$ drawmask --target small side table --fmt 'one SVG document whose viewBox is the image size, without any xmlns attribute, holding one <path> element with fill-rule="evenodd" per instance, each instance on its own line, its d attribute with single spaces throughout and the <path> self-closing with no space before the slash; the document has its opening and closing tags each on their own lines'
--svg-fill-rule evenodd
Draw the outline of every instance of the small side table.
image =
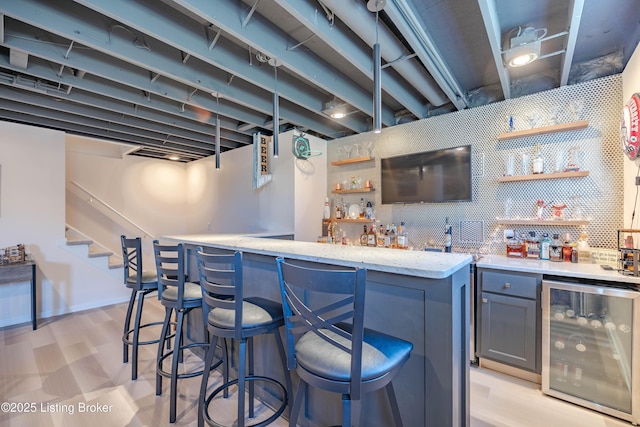
<svg viewBox="0 0 640 427">
<path fill-rule="evenodd" d="M 0 283 L 13 283 L 24 280 L 30 279 L 31 283 L 31 310 L 32 326 L 33 330 L 37 330 L 36 311 L 36 263 L 31 255 L 27 255 L 25 262 L 10 264 L 0 264 Z"/>
</svg>

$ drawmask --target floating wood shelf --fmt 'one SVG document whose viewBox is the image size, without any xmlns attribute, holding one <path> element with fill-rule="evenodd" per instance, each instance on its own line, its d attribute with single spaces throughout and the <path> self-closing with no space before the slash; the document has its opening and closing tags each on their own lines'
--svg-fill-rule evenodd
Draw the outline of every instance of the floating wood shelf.
<svg viewBox="0 0 640 427">
<path fill-rule="evenodd" d="M 331 164 L 337 166 L 356 163 L 371 161 L 375 159 L 374 157 L 366 156 L 365 157 L 361 157 L 349 159 L 342 160 L 331 162 Z"/>
<path fill-rule="evenodd" d="M 353 223 L 370 223 L 376 221 L 372 219 L 360 218 L 353 219 L 351 218 L 346 218 L 342 219 L 333 219 L 338 222 Z"/>
<path fill-rule="evenodd" d="M 580 226 L 589 224 L 589 220 L 545 220 L 523 219 L 501 219 L 497 220 L 497 224 L 508 225 L 520 225 L 518 224 L 527 225 L 555 226 Z"/>
<path fill-rule="evenodd" d="M 543 174 L 535 174 L 515 176 L 505 176 L 498 178 L 498 182 L 507 182 L 526 181 L 539 180 L 568 178 L 589 176 L 589 171 L 570 171 L 568 172 L 562 172 Z"/>
<path fill-rule="evenodd" d="M 579 121 L 549 126 L 517 131 L 509 132 L 498 135 L 497 139 L 500 141 L 524 137 L 541 135 L 561 132 L 582 129 L 588 127 L 589 122 L 585 120 L 583 121 Z"/>
<path fill-rule="evenodd" d="M 374 188 L 363 188 L 361 189 L 357 189 L 337 190 L 333 190 L 332 193 L 337 194 L 341 194 L 360 193 L 367 193 L 375 191 Z"/>
</svg>

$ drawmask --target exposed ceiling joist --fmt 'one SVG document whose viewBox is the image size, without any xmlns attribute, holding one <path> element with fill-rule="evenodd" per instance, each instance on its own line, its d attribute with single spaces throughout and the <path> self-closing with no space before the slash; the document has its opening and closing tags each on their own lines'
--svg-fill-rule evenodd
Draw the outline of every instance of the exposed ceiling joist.
<svg viewBox="0 0 640 427">
<path fill-rule="evenodd" d="M 569 13 L 568 34 L 566 42 L 566 47 L 562 59 L 560 82 L 561 87 L 567 85 L 573 61 L 573 56 L 575 49 L 582 16 L 582 12 L 584 7 L 584 0 L 569 0 Z"/>
<path fill-rule="evenodd" d="M 502 37 L 500 24 L 498 18 L 497 10 L 495 0 L 478 0 L 483 20 L 487 33 L 492 54 L 499 78 L 504 98 L 505 99 L 511 98 L 511 80 L 507 69 L 505 68 L 502 55 Z"/>
</svg>

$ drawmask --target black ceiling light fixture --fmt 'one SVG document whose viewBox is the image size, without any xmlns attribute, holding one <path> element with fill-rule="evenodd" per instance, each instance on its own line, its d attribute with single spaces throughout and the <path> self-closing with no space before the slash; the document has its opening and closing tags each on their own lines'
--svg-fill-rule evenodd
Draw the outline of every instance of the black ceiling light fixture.
<svg viewBox="0 0 640 427">
<path fill-rule="evenodd" d="M 278 143 L 279 125 L 279 98 L 277 88 L 277 69 L 280 64 L 276 58 L 269 58 L 268 63 L 274 67 L 274 82 L 273 105 L 273 135 L 272 139 L 273 143 L 273 155 L 276 159 L 279 155 Z"/>
<path fill-rule="evenodd" d="M 376 30 L 376 41 L 373 47 L 373 63 L 374 67 L 373 72 L 374 89 L 373 106 L 373 127 L 374 133 L 380 133 L 382 129 L 382 115 L 381 86 L 381 59 L 378 30 L 379 13 L 386 5 L 386 0 L 369 0 L 367 4 L 367 9 L 372 12 L 376 12 L 375 32 Z"/>
<path fill-rule="evenodd" d="M 216 101 L 216 108 L 215 131 L 215 168 L 220 170 L 220 130 L 219 107 L 219 93 L 215 93 Z"/>
</svg>

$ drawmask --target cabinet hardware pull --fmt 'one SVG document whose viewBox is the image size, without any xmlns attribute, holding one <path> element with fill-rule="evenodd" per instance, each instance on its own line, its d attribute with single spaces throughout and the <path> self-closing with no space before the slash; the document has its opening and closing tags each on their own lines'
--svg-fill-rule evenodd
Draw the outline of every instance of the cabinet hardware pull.
<svg viewBox="0 0 640 427">
<path fill-rule="evenodd" d="M 510 283 L 506 282 L 505 281 L 504 287 L 508 289 L 509 288 L 511 287 Z"/>
<path fill-rule="evenodd" d="M 489 302 L 488 301 L 488 299 L 486 298 L 482 298 L 482 302 L 485 303 Z"/>
</svg>

